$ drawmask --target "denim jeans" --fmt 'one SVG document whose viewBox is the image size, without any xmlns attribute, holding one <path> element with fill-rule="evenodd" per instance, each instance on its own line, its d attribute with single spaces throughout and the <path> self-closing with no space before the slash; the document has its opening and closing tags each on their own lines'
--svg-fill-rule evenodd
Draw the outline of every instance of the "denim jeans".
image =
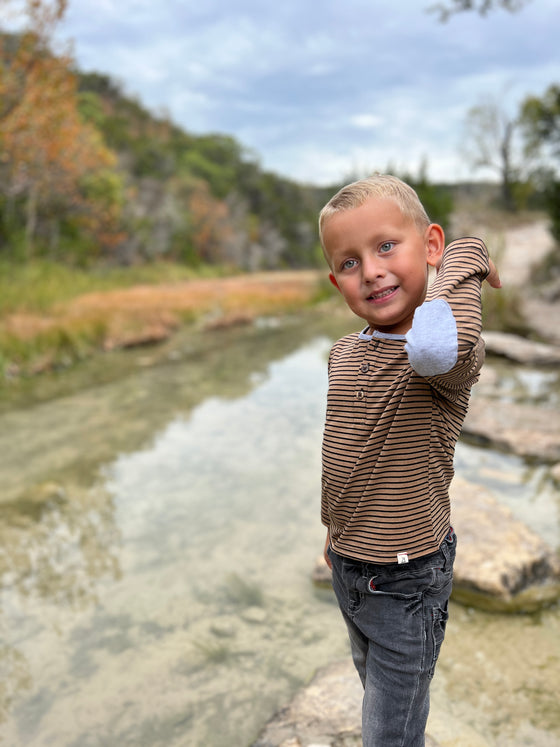
<svg viewBox="0 0 560 747">
<path fill-rule="evenodd" d="M 333 568 L 333 587 L 349 632 L 353 660 L 364 686 L 362 713 L 362 738 L 364 747 L 421 747 L 425 744 L 424 735 L 429 709 L 429 688 L 445 632 L 456 547 L 456 536 L 451 528 L 439 550 L 433 554 L 402 564 L 372 564 L 343 557 L 328 549 Z"/>
</svg>

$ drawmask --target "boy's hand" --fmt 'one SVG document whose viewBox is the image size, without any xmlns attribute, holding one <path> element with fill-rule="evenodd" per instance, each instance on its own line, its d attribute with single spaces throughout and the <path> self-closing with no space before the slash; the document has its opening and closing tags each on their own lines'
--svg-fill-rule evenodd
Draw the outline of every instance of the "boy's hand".
<svg viewBox="0 0 560 747">
<path fill-rule="evenodd" d="M 326 562 L 328 567 L 332 570 L 332 563 L 328 555 L 327 550 L 329 546 L 330 542 L 330 534 L 328 530 L 327 531 L 327 535 L 325 544 L 324 549 L 324 558 Z"/>
<path fill-rule="evenodd" d="M 489 259 L 490 272 L 486 278 L 486 280 L 490 285 L 492 287 L 497 289 L 502 287 L 501 281 L 496 267 L 491 259 Z"/>
</svg>

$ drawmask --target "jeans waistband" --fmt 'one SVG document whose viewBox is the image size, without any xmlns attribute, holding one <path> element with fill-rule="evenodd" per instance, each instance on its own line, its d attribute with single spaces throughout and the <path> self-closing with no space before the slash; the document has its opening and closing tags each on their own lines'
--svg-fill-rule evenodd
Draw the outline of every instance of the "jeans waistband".
<svg viewBox="0 0 560 747">
<path fill-rule="evenodd" d="M 429 562 L 441 553 L 447 554 L 447 549 L 443 549 L 445 545 L 450 546 L 455 543 L 456 533 L 451 525 L 448 531 L 437 550 L 426 555 L 415 558 L 403 564 L 393 563 L 377 563 L 346 557 L 348 556 L 340 556 L 345 563 L 372 569 L 377 567 L 380 571 L 385 570 L 390 571 L 393 569 L 401 571 L 410 570 Z M 337 554 L 331 547 L 330 552 Z"/>
</svg>

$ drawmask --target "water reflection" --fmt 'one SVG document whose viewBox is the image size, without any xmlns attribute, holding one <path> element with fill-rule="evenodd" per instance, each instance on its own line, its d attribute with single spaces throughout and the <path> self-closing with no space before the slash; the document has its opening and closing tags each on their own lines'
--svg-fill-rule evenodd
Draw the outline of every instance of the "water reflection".
<svg viewBox="0 0 560 747">
<path fill-rule="evenodd" d="M 549 465 L 526 464 L 521 458 L 460 442 L 456 450 L 455 466 L 457 474 L 471 482 L 483 485 L 491 489 L 500 502 L 508 506 L 516 517 L 522 521 L 554 548 L 560 547 L 560 494 L 555 480 L 552 476 Z"/>
<path fill-rule="evenodd" d="M 116 579 L 120 576 L 118 556 L 118 532 L 113 519 L 112 498 L 101 488 L 89 492 L 87 499 L 77 492 L 70 496 L 59 483 L 46 483 L 35 486 L 24 493 L 19 500 L 4 504 L 0 516 L 0 576 L 2 580 L 0 616 L 1 645 L 0 652 L 0 721 L 5 721 L 18 694 L 33 687 L 32 665 L 21 642 L 34 637 L 42 626 L 49 623 L 62 624 L 67 610 L 79 611 L 88 607 L 97 600 L 97 581 L 104 577 Z"/>
<path fill-rule="evenodd" d="M 242 747 L 251 741 L 264 721 L 322 664 L 349 653 L 344 628 L 331 594 L 314 590 L 308 576 L 325 537 L 319 518 L 320 445 L 326 387 L 325 361 L 333 336 L 311 326 L 296 333 L 296 328 L 255 330 L 212 339 L 204 354 L 183 345 L 168 364 L 140 371 L 126 379 L 2 417 L 0 447 L 8 457 L 2 468 L 5 502 L 0 516 L 1 632 L 0 739 L 11 745 L 190 745 L 204 747 Z M 458 733 L 483 734 L 487 744 L 525 744 L 530 735 L 552 745 L 560 734 L 555 698 L 559 613 L 553 609 L 537 617 L 504 617 L 456 609 L 434 694 L 434 714 L 443 713 Z M 486 483 L 538 531 L 558 545 L 558 503 L 546 467 L 528 467 L 520 460 L 461 444 L 456 469 L 465 478 Z M 523 650 L 528 641 L 535 666 L 525 657 L 510 666 L 512 650 Z"/>
<path fill-rule="evenodd" d="M 560 378 L 557 368 L 550 369 L 540 369 L 527 366 L 518 366 L 498 358 L 489 356 L 486 361 L 478 384 L 473 393 L 475 397 L 483 396 L 491 398 L 503 404 L 510 403 L 519 403 L 541 405 L 557 409 L 560 405 Z"/>
<path fill-rule="evenodd" d="M 325 339 L 309 353 L 269 366 L 270 355 L 298 347 L 298 332 L 281 330 L 246 336 L 242 345 L 212 347 L 207 356 L 195 357 L 189 349 L 178 352 L 170 365 L 140 372 L 132 378 L 30 409 L 4 414 L 0 442 L 8 459 L 3 463 L 2 554 L 2 706 L 6 722 L 0 734 L 9 744 L 173 744 L 184 744 L 185 733 L 192 733 L 193 744 L 232 744 L 232 734 L 252 736 L 264 717 L 304 680 L 322 659 L 317 650 L 344 651 L 343 639 L 316 626 L 318 613 L 337 614 L 331 599 L 314 598 L 307 578 L 319 537 L 299 541 L 299 551 L 275 562 L 301 526 L 316 533 L 316 479 L 297 477 L 296 470 L 318 464 L 318 440 L 307 430 L 321 411 L 302 406 L 312 377 L 315 388 L 328 344 Z M 288 526 L 277 545 L 264 529 L 271 504 L 285 511 L 272 522 Z M 231 715 L 221 733 L 212 714 L 225 708 L 216 685 L 216 668 L 225 668 L 221 689 Z M 311 364 L 313 374 L 294 388 L 284 380 Z M 300 636 L 305 650 L 293 662 L 285 653 Z M 283 620 L 287 596 L 295 613 Z M 303 500 L 309 510 L 303 521 L 297 505 Z M 285 476 L 292 469 L 294 483 L 288 491 Z M 294 565 L 300 580 L 293 591 Z M 292 411 L 293 430 L 286 432 Z"/>
<path fill-rule="evenodd" d="M 39 598 L 52 603 L 73 607 L 83 606 L 95 600 L 95 580 L 105 575 L 115 578 L 120 576 L 118 553 L 119 532 L 114 522 L 112 499 L 106 491 L 100 488 L 88 492 L 87 497 L 77 492 L 69 497 L 62 485 L 55 483 L 45 483 L 28 490 L 19 500 L 4 505 L 0 519 L 0 571 L 4 589 L 15 589 L 21 596 Z"/>
</svg>

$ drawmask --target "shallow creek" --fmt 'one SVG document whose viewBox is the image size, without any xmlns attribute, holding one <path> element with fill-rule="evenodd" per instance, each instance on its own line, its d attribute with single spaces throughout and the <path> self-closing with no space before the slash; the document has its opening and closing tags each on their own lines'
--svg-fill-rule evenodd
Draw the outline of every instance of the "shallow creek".
<svg viewBox="0 0 560 747">
<path fill-rule="evenodd" d="M 140 745 L 246 747 L 264 724 L 325 663 L 348 655 L 346 635 L 331 593 L 313 588 L 309 576 L 325 539 L 319 516 L 320 446 L 326 388 L 326 361 L 331 341 L 344 332 L 340 322 L 292 321 L 218 333 L 200 350 L 178 337 L 156 366 L 147 351 L 133 352 L 135 371 L 31 406 L 6 409 L 0 417 L 0 572 L 0 742 L 9 745 L 73 747 Z M 533 615 L 495 615 L 454 605 L 433 689 L 430 728 L 442 745 L 560 745 L 560 613 L 558 607 Z M 484 483 L 520 517 L 556 548 L 560 543 L 560 503 L 547 468 L 471 445 L 459 444 L 456 471 L 470 481 Z M 547 372 L 520 370 L 500 364 L 501 402 L 520 397 L 558 407 L 558 378 Z"/>
</svg>

